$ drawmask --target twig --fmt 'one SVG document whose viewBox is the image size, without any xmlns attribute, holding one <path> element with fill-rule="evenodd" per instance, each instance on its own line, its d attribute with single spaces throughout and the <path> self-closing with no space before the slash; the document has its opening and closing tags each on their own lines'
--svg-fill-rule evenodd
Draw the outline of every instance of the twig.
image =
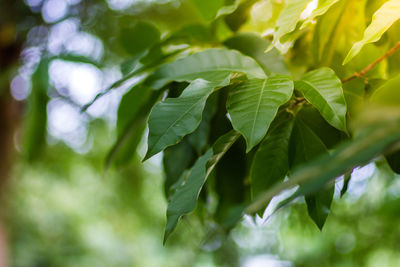
<svg viewBox="0 0 400 267">
<path fill-rule="evenodd" d="M 382 61 L 396 52 L 396 50 L 400 48 L 400 41 L 396 43 L 394 47 L 393 47 L 383 55 L 373 62 L 366 67 L 360 72 L 356 72 L 352 75 L 342 80 L 342 83 L 345 83 L 350 81 L 356 78 L 360 77 L 364 77 L 367 72 L 369 71 Z"/>
</svg>

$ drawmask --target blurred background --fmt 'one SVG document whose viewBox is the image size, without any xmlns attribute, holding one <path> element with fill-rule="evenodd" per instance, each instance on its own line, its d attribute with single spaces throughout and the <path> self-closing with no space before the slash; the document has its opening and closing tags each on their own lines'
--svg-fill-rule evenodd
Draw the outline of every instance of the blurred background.
<svg viewBox="0 0 400 267">
<path fill-rule="evenodd" d="M 197 25 L 207 18 L 207 12 L 217 1 L 212 1 L 199 12 L 195 7 L 202 7 L 202 1 L 157 0 L 0 0 L 0 67 L 1 139 L 0 148 L 1 206 L 2 224 L 0 252 L 2 266 L 34 267 L 61 266 L 242 266 L 247 267 L 272 266 L 400 266 L 400 182 L 383 160 L 358 169 L 353 176 L 347 193 L 340 199 L 341 184 L 337 185 L 332 211 L 321 233 L 308 217 L 304 201 L 300 200 L 270 217 L 269 209 L 262 218 L 245 217 L 226 240 L 209 224 L 188 216 L 182 222 L 165 247 L 162 243 L 166 206 L 163 186 L 164 180 L 160 155 L 141 163 L 147 145 L 141 140 L 137 150 L 126 165 L 104 169 L 105 157 L 116 140 L 118 103 L 129 86 L 121 87 L 108 93 L 99 99 L 84 112 L 80 109 L 97 95 L 123 76 L 124 68 L 133 62 L 137 53 L 142 51 L 140 43 L 132 48 L 130 36 L 134 34 L 137 20 L 149 22 L 159 29 L 152 34 L 158 39 L 187 25 Z M 274 9 L 279 9 L 282 1 L 245 1 L 250 17 L 242 28 L 264 34 L 274 19 Z M 191 37 L 200 47 L 203 39 L 210 45 L 207 33 L 200 25 Z M 174 43 L 168 48 L 172 51 L 186 48 L 184 43 Z M 224 36 L 226 29 L 217 27 L 218 34 Z M 315 8 L 317 1 L 313 1 L 308 9 Z M 174 37 L 186 36 L 185 30 Z M 153 42 L 150 36 L 144 43 Z"/>
</svg>

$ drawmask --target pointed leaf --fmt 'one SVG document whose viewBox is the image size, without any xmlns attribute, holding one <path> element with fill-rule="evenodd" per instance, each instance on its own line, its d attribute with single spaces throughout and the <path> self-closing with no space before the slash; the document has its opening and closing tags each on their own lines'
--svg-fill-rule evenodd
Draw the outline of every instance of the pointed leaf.
<svg viewBox="0 0 400 267">
<path fill-rule="evenodd" d="M 349 183 L 351 178 L 352 171 L 348 171 L 350 172 L 345 173 L 344 177 L 343 186 L 340 192 L 340 197 L 344 197 L 342 196 L 347 192 Z"/>
<path fill-rule="evenodd" d="M 310 0 L 289 0 L 288 3 L 281 12 L 278 19 L 276 23 L 276 29 L 274 33 L 274 39 L 273 43 L 275 44 L 286 34 L 292 32 L 295 28 L 297 23 L 300 19 L 301 14 L 306 7 Z"/>
<path fill-rule="evenodd" d="M 334 71 L 328 68 L 320 68 L 305 74 L 302 80 L 295 82 L 295 86 L 312 105 L 316 107 L 327 122 L 338 129 L 346 132 L 346 104 L 340 79 L 336 75 Z"/>
<path fill-rule="evenodd" d="M 307 18 L 303 23 L 300 29 L 302 29 L 310 23 L 312 23 L 313 20 L 319 16 L 320 16 L 327 12 L 331 6 L 332 6 L 340 0 L 319 0 L 318 3 L 318 7 L 312 11 L 311 15 L 307 17 Z"/>
<path fill-rule="evenodd" d="M 186 135 L 194 131 L 200 124 L 204 107 L 208 97 L 216 86 L 216 84 L 199 79 L 192 82 L 183 92 L 179 98 L 167 98 L 166 100 L 155 105 L 152 110 L 148 122 L 149 126 L 148 147 L 147 153 L 144 159 L 145 160 L 161 151 L 167 147 L 177 143 Z"/>
<path fill-rule="evenodd" d="M 381 37 L 390 27 L 393 23 L 400 19 L 400 0 L 390 0 L 382 5 L 374 14 L 372 20 L 370 24 L 367 28 L 364 33 L 363 39 L 353 45 L 343 62 L 343 65 L 347 63 L 357 55 L 361 50 L 364 45 L 378 41 Z"/>
<path fill-rule="evenodd" d="M 167 215 L 167 220 L 164 238 L 164 243 L 175 228 L 181 216 L 182 216 L 191 212 L 195 209 L 198 197 L 203 186 L 207 178 L 218 162 L 238 138 L 240 134 L 234 131 L 231 131 L 220 137 L 210 149 L 202 156 L 198 159 L 192 168 L 188 173 L 184 182 L 176 191 L 172 196 L 171 200 L 168 204 Z"/>
<path fill-rule="evenodd" d="M 172 81 L 192 81 L 196 79 L 203 79 L 209 81 L 217 81 L 223 79 L 232 72 L 241 72 L 251 77 L 264 78 L 265 74 L 261 68 L 252 58 L 245 56 L 234 50 L 218 49 L 209 49 L 204 51 L 193 54 L 162 66 L 156 70 L 154 74 L 149 77 L 148 84 L 154 89 L 160 89 L 166 84 Z"/>
<path fill-rule="evenodd" d="M 250 173 L 252 200 L 261 193 L 265 191 L 278 182 L 283 181 L 289 169 L 288 149 L 290 137 L 291 136 L 294 120 L 293 116 L 287 112 L 277 117 L 272 124 L 270 129 L 257 151 L 253 160 Z"/>
<path fill-rule="evenodd" d="M 293 82 L 288 76 L 280 75 L 275 75 L 265 79 L 252 79 L 245 82 L 232 89 L 227 100 L 227 108 L 231 118 L 233 127 L 245 137 L 247 145 L 247 152 L 251 150 L 254 146 L 258 144 L 265 135 L 278 110 L 278 108 L 289 100 L 293 92 Z"/>
</svg>

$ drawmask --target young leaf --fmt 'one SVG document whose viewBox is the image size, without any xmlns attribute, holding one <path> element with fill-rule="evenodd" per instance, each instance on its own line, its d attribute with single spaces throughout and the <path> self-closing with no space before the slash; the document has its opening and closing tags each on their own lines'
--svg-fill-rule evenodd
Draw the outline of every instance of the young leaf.
<svg viewBox="0 0 400 267">
<path fill-rule="evenodd" d="M 340 79 L 336 75 L 334 71 L 328 68 L 321 68 L 309 72 L 305 74 L 301 81 L 295 81 L 295 88 L 299 90 L 303 94 L 307 101 L 317 108 L 326 121 L 336 128 L 345 132 L 347 131 L 346 124 L 346 104 Z"/>
<path fill-rule="evenodd" d="M 272 124 L 265 138 L 258 149 L 253 159 L 250 173 L 251 185 L 251 191 L 252 199 L 256 198 L 261 193 L 265 191 L 278 182 L 284 179 L 289 169 L 288 149 L 290 137 L 291 136 L 294 120 L 293 116 L 286 112 L 277 117 Z"/>
<path fill-rule="evenodd" d="M 238 34 L 225 41 L 224 45 L 232 49 L 235 49 L 255 59 L 260 65 L 263 69 L 266 74 L 269 75 L 272 73 L 285 74 L 289 74 L 289 72 L 283 58 L 280 54 L 277 49 L 273 48 L 273 49 L 266 53 L 264 52 L 270 44 L 270 42 L 258 35 L 253 33 L 238 33 Z"/>
<path fill-rule="evenodd" d="M 276 29 L 274 33 L 274 39 L 273 44 L 275 44 L 286 34 L 292 32 L 295 28 L 297 23 L 300 19 L 300 16 L 302 12 L 306 7 L 310 0 L 290 0 L 281 12 L 278 19 L 276 23 Z"/>
<path fill-rule="evenodd" d="M 328 154 L 328 150 L 324 143 L 321 140 L 303 120 L 297 116 L 291 139 L 290 152 L 290 164 L 292 169 L 298 166 L 311 161 L 317 157 L 324 154 Z M 325 188 L 321 191 L 306 195 L 305 198 L 309 215 L 319 228 L 321 230 L 329 213 L 334 191 L 334 187 L 330 186 L 329 188 Z"/>
<path fill-rule="evenodd" d="M 381 37 L 390 27 L 393 23 L 400 19 L 400 0 L 390 0 L 382 5 L 374 14 L 372 20 L 370 24 L 367 28 L 364 33 L 363 39 L 353 45 L 343 62 L 343 65 L 347 63 L 357 55 L 361 50 L 364 45 L 378 41 Z"/>
<path fill-rule="evenodd" d="M 152 110 L 148 122 L 149 126 L 148 149 L 144 161 L 166 148 L 179 142 L 183 137 L 192 132 L 199 126 L 202 118 L 202 114 L 206 101 L 208 97 L 216 86 L 216 84 L 201 79 L 197 79 L 192 82 L 183 92 L 179 98 L 167 98 L 166 100 L 155 105 Z"/>
<path fill-rule="evenodd" d="M 307 17 L 307 18 L 303 23 L 300 29 L 302 29 L 310 23 L 317 17 L 322 15 L 328 11 L 331 6 L 332 6 L 340 0 L 319 0 L 318 3 L 318 7 L 312 11 L 311 15 Z"/>
<path fill-rule="evenodd" d="M 232 72 L 241 72 L 252 78 L 265 78 L 265 75 L 262 69 L 252 58 L 245 56 L 234 50 L 218 49 L 209 49 L 188 56 L 166 64 L 157 69 L 154 74 L 149 77 L 148 81 L 148 85 L 154 89 L 160 89 L 166 84 L 172 81 L 192 81 L 196 79 L 203 79 L 207 81 L 217 81 L 222 80 Z"/>
<path fill-rule="evenodd" d="M 252 79 L 245 82 L 232 89 L 227 100 L 227 109 L 231 117 L 233 127 L 243 135 L 246 140 L 247 146 L 247 152 L 260 142 L 265 135 L 278 110 L 278 108 L 289 100 L 293 92 L 293 82 L 288 76 L 280 75 L 275 75 L 265 79 Z"/>
<path fill-rule="evenodd" d="M 203 186 L 207 178 L 218 162 L 238 138 L 240 134 L 232 130 L 218 139 L 213 146 L 202 156 L 198 159 L 187 175 L 185 181 L 176 191 L 172 196 L 167 209 L 167 220 L 164 238 L 164 243 L 175 228 L 181 216 L 182 216 L 191 212 L 195 209 L 198 197 Z"/>
</svg>

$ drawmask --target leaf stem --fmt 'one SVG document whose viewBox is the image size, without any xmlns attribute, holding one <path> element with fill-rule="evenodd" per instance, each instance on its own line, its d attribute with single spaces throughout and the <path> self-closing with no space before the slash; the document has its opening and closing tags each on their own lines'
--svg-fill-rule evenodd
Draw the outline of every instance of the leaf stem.
<svg viewBox="0 0 400 267">
<path fill-rule="evenodd" d="M 400 47 L 400 41 L 396 43 L 394 47 L 393 47 L 383 55 L 373 62 L 366 67 L 361 71 L 360 72 L 356 72 L 352 75 L 342 80 L 342 83 L 345 83 L 350 81 L 356 78 L 360 77 L 364 77 L 368 71 L 369 71 L 382 61 L 396 52 Z"/>
</svg>

